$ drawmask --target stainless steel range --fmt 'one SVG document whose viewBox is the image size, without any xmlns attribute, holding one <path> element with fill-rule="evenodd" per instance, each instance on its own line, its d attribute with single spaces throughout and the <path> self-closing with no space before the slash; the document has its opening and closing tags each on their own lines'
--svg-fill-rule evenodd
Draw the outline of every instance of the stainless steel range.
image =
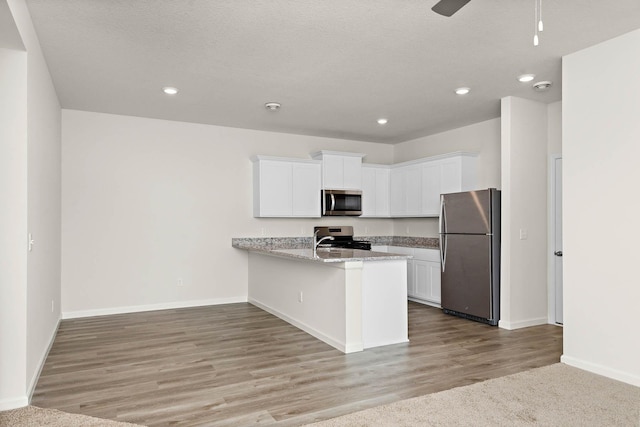
<svg viewBox="0 0 640 427">
<path fill-rule="evenodd" d="M 314 227 L 314 243 L 320 248 L 343 248 L 367 250 L 371 250 L 371 242 L 364 240 L 355 240 L 353 237 L 353 226 L 330 226 L 328 227 Z"/>
</svg>

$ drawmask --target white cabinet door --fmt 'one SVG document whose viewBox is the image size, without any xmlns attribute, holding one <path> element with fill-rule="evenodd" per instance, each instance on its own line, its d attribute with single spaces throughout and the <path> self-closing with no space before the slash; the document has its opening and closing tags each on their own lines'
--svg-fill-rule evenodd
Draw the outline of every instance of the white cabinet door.
<svg viewBox="0 0 640 427">
<path fill-rule="evenodd" d="M 314 161 L 299 161 L 263 156 L 257 156 L 254 160 L 254 195 L 253 199 L 254 205 L 254 217 L 320 217 L 321 163 Z"/>
<path fill-rule="evenodd" d="M 362 217 L 375 217 L 377 213 L 377 197 L 376 168 L 368 167 L 362 167 Z"/>
<path fill-rule="evenodd" d="M 312 154 L 312 158 L 322 161 L 322 188 L 327 189 L 361 190 L 362 182 L 362 158 L 365 154 L 322 150 Z"/>
<path fill-rule="evenodd" d="M 390 170 L 390 209 L 392 217 L 397 217 L 404 216 L 406 213 L 405 198 L 406 200 L 406 173 L 404 168 L 395 168 Z"/>
<path fill-rule="evenodd" d="M 344 160 L 343 156 L 327 155 L 322 156 L 323 166 L 323 171 L 322 169 L 323 181 L 322 186 L 326 189 L 343 189 L 344 177 Z"/>
<path fill-rule="evenodd" d="M 461 162 L 460 156 L 452 158 L 443 159 L 426 162 L 423 166 L 422 172 L 423 186 L 423 197 L 422 214 L 425 216 L 439 216 L 440 195 L 448 193 L 458 192 L 462 191 Z"/>
<path fill-rule="evenodd" d="M 412 166 L 395 168 L 391 170 L 390 185 L 390 206 L 391 216 L 394 217 L 420 216 L 422 207 L 422 189 L 421 170 L 420 166 Z"/>
<path fill-rule="evenodd" d="M 477 156 L 469 153 L 454 153 L 433 158 L 426 158 L 395 165 L 391 171 L 391 217 L 439 217 L 440 194 L 472 190 L 476 189 L 476 170 Z"/>
<path fill-rule="evenodd" d="M 385 252 L 408 255 L 414 256 L 407 261 L 407 286 L 408 296 L 418 302 L 423 302 L 433 305 L 439 306 L 441 301 L 440 268 L 440 258 L 439 250 L 435 249 L 402 247 L 396 246 L 376 246 L 371 249 Z"/>
<path fill-rule="evenodd" d="M 422 171 L 420 166 L 406 168 L 406 185 L 405 204 L 406 208 L 405 213 L 406 216 L 420 216 L 422 212 Z"/>
<path fill-rule="evenodd" d="M 422 187 L 423 191 L 422 202 L 422 213 L 425 215 L 432 215 L 436 216 L 439 215 L 439 211 L 441 179 L 441 168 L 439 164 L 435 162 L 425 163 L 422 169 Z"/>
<path fill-rule="evenodd" d="M 360 157 L 345 156 L 343 159 L 343 182 L 341 188 L 346 189 L 354 189 L 359 190 L 362 186 L 362 158 Z"/>
<path fill-rule="evenodd" d="M 430 285 L 428 290 L 426 299 L 434 303 L 441 304 L 441 267 L 440 262 L 425 261 L 429 270 L 428 274 L 429 276 Z"/>
<path fill-rule="evenodd" d="M 462 167 L 461 157 L 437 161 L 440 171 L 440 184 L 439 193 L 444 194 L 448 193 L 459 192 L 463 190 L 462 185 Z"/>
<path fill-rule="evenodd" d="M 389 208 L 390 204 L 389 198 L 390 170 L 386 167 L 370 166 L 362 165 L 362 217 L 390 217 L 390 212 Z"/>
<path fill-rule="evenodd" d="M 428 261 L 413 259 L 414 281 L 414 292 L 412 296 L 419 299 L 425 300 L 429 300 L 430 291 L 431 283 L 431 277 L 429 265 Z"/>
<path fill-rule="evenodd" d="M 375 208 L 377 217 L 390 217 L 390 195 L 389 191 L 390 187 L 390 170 L 387 168 L 376 169 L 375 177 L 376 195 L 376 203 Z"/>
<path fill-rule="evenodd" d="M 292 216 L 303 217 L 319 217 L 321 210 L 321 169 L 319 164 L 305 163 L 294 163 L 292 166 Z"/>
<path fill-rule="evenodd" d="M 290 164 L 276 161 L 261 161 L 258 166 L 259 182 L 259 194 L 258 215 L 253 216 L 266 217 L 290 216 L 292 213 L 292 196 L 291 192 L 292 178 L 291 168 Z"/>
</svg>

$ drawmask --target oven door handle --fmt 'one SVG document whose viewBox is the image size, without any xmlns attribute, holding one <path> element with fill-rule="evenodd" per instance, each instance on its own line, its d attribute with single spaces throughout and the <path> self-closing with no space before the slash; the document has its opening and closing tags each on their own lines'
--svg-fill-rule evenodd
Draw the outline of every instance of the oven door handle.
<svg viewBox="0 0 640 427">
<path fill-rule="evenodd" d="M 335 207 L 336 201 L 335 196 L 332 192 L 331 197 L 331 211 L 335 211 Z"/>
</svg>

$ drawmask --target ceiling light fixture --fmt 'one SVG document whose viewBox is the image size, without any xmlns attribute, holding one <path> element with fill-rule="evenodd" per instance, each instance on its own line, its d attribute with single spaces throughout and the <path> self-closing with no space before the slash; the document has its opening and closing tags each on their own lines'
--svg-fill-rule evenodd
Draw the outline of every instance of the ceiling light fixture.
<svg viewBox="0 0 640 427">
<path fill-rule="evenodd" d="M 170 95 L 175 95 L 178 93 L 178 89 L 174 87 L 165 87 L 162 89 L 165 94 Z"/>
<path fill-rule="evenodd" d="M 541 81 L 534 84 L 533 85 L 533 89 L 537 91 L 544 91 L 551 87 L 552 86 L 552 82 L 550 81 Z"/>
<path fill-rule="evenodd" d="M 465 95 L 469 93 L 470 92 L 470 88 L 466 87 L 460 87 L 455 90 L 455 93 L 459 95 Z"/>
<path fill-rule="evenodd" d="M 543 31 L 544 28 L 542 20 L 542 0 L 534 0 L 534 26 L 535 24 L 534 31 L 534 35 L 533 42 L 534 46 L 539 46 L 539 38 L 538 33 Z"/>
<path fill-rule="evenodd" d="M 385 118 L 381 118 L 377 120 L 377 123 L 380 125 L 384 125 L 388 123 L 388 120 Z"/>
<path fill-rule="evenodd" d="M 518 81 L 523 82 L 523 83 L 533 81 L 533 80 L 535 77 L 535 75 L 533 74 L 523 74 L 517 77 Z"/>
<path fill-rule="evenodd" d="M 280 109 L 281 105 L 280 103 L 274 102 L 267 102 L 269 103 L 265 103 L 265 108 L 270 111 L 277 111 Z"/>
</svg>

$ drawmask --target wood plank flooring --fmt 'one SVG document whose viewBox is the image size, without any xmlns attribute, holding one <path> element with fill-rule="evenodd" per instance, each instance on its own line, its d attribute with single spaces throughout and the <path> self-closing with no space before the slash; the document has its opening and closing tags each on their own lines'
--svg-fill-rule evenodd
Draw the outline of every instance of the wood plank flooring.
<svg viewBox="0 0 640 427">
<path fill-rule="evenodd" d="M 558 362 L 562 351 L 562 328 L 550 325 L 508 331 L 443 314 L 439 309 L 409 302 L 409 343 L 383 347 L 346 355 L 279 319 L 247 303 L 96 317 L 63 321 L 42 372 L 32 400 L 32 405 L 150 426 L 247 426 L 257 424 L 285 426 L 297 426 L 379 405 L 469 384 Z"/>
</svg>

